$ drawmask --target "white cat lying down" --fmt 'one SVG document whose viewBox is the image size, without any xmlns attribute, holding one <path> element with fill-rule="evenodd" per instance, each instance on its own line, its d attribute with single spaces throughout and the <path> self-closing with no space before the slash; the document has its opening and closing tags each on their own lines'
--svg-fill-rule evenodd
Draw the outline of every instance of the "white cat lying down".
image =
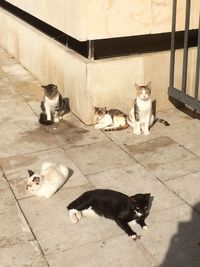
<svg viewBox="0 0 200 267">
<path fill-rule="evenodd" d="M 47 198 L 54 194 L 66 181 L 68 177 L 69 173 L 69 169 L 66 167 L 62 165 L 57 165 L 53 163 L 49 162 L 44 162 L 42 165 L 40 174 L 35 173 L 31 170 L 28 170 L 29 176 L 27 183 L 26 189 L 30 192 L 38 196 L 43 196 Z"/>
</svg>

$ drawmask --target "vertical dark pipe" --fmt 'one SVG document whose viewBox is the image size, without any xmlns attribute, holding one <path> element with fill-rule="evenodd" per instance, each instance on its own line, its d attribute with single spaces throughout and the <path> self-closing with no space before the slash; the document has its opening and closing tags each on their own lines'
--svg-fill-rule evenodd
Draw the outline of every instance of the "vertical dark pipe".
<svg viewBox="0 0 200 267">
<path fill-rule="evenodd" d="M 177 4 L 177 0 L 173 0 L 172 18 L 172 24 L 171 41 L 171 46 L 170 63 L 170 79 L 169 84 L 170 82 L 170 87 L 171 89 L 174 85 L 174 72 L 175 56 L 175 39 L 176 23 L 176 12 Z"/>
<path fill-rule="evenodd" d="M 182 92 L 185 93 L 186 93 L 186 87 L 187 77 L 187 73 L 188 55 L 188 37 L 189 31 L 190 13 L 190 0 L 186 0 L 186 7 L 185 24 L 184 42 L 184 48 L 183 61 L 182 78 Z"/>
<path fill-rule="evenodd" d="M 196 70 L 195 86 L 195 99 L 198 99 L 199 82 L 199 78 L 200 66 L 200 13 L 199 15 L 199 25 L 198 36 L 197 51 L 197 55 Z"/>
</svg>

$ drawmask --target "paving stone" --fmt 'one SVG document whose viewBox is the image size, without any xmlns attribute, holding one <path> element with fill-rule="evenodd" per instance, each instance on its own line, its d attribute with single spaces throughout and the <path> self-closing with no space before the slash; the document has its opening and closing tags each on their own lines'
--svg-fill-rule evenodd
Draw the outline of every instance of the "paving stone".
<svg viewBox="0 0 200 267">
<path fill-rule="evenodd" d="M 0 100 L 5 99 L 9 99 L 13 98 L 17 100 L 17 99 L 19 100 L 20 99 L 20 95 L 12 84 L 11 84 L 9 79 L 8 78 L 4 76 L 3 75 L 2 79 L 0 75 Z M 0 74 L 1 76 L 1 72 Z M 9 106 L 10 108 L 10 105 Z"/>
<path fill-rule="evenodd" d="M 127 151 L 149 171 L 153 174 L 160 179 L 164 181 L 190 173 L 196 171 L 200 170 L 200 159 L 192 153 L 172 140 L 171 138 L 164 136 L 149 141 L 134 145 L 127 146 Z"/>
<path fill-rule="evenodd" d="M 1 253 L 0 262 L 0 266 L 19 267 L 25 266 L 40 267 L 44 267 L 48 266 L 46 259 L 42 256 L 37 244 L 38 243 L 34 241 L 26 243 L 23 243 L 19 245 L 15 245 L 5 248 L 0 248 L 0 255 Z"/>
<path fill-rule="evenodd" d="M 175 109 L 171 109 L 173 110 L 165 110 L 161 112 L 157 112 L 157 117 L 164 119 L 170 123 L 170 126 L 167 127 L 162 124 L 158 122 L 153 125 L 150 130 L 150 135 L 146 136 L 143 134 L 137 135 L 133 134 L 131 126 L 126 130 L 114 132 L 110 131 L 111 132 L 106 132 L 106 135 L 110 137 L 115 143 L 125 148 L 130 145 L 137 144 L 155 139 L 161 136 L 167 136 L 179 142 L 180 139 L 185 138 L 181 131 L 185 131 L 185 128 L 190 128 L 190 124 L 192 124 L 194 120 L 193 121 L 192 117 L 185 113 L 185 109 L 181 110 Z M 186 139 L 186 140 L 190 139 L 188 135 Z M 198 132 L 196 131 L 195 131 L 197 136 Z M 189 113 L 191 115 L 192 115 L 190 111 Z"/>
<path fill-rule="evenodd" d="M 43 89 L 40 84 L 39 81 L 35 80 L 30 80 L 32 81 L 25 81 L 18 84 L 16 84 L 16 89 L 25 100 L 27 102 L 36 101 L 38 106 L 39 108 L 40 106 L 40 104 L 43 99 L 44 93 L 43 94 Z"/>
<path fill-rule="evenodd" d="M 94 129 L 93 126 L 87 126 L 85 125 L 81 122 L 74 116 L 66 114 L 63 120 L 58 123 L 53 125 L 52 127 L 48 127 L 49 132 L 53 134 L 58 144 L 67 150 L 71 148 L 93 144 L 108 140 L 108 137 L 102 132 Z"/>
<path fill-rule="evenodd" d="M 73 160 L 80 169 L 82 173 L 86 175 L 103 171 L 111 169 L 120 168 L 125 166 L 132 165 L 136 164 L 135 160 L 131 159 L 127 154 L 111 142 L 107 141 L 109 142 L 101 142 L 99 143 L 81 147 L 79 147 L 67 150 L 66 152 Z"/>
<path fill-rule="evenodd" d="M 185 205 L 181 206 L 162 211 L 151 216 L 150 221 L 151 226 L 148 230 L 148 235 L 145 235 L 141 240 L 147 250 L 157 262 L 159 267 L 187 267 L 189 266 L 196 267 L 200 266 L 199 247 L 200 234 L 199 230 L 200 216 L 194 212 L 192 212 L 191 208 Z"/>
<path fill-rule="evenodd" d="M 1 125 L 15 122 L 24 122 L 25 125 L 27 120 L 30 124 L 30 122 L 37 122 L 38 120 L 30 108 L 25 102 L 24 104 L 22 97 L 21 98 L 17 97 L 19 98 L 14 99 L 16 98 L 6 99 L 0 100 L 0 110 L 1 116 L 0 121 Z"/>
<path fill-rule="evenodd" d="M 18 199 L 32 196 L 29 191 L 26 190 L 26 181 L 29 176 L 27 170 L 30 169 L 36 172 L 40 172 L 43 161 L 47 161 L 52 162 L 58 164 L 62 164 L 70 169 L 69 176 L 67 182 L 63 186 L 64 188 L 69 187 L 77 186 L 85 184 L 88 184 L 88 180 L 82 175 L 80 171 L 70 158 L 66 154 L 61 148 L 57 148 L 59 149 L 54 149 L 46 151 L 31 153 L 32 154 L 22 155 L 18 156 L 9 158 L 9 160 L 5 159 L 1 161 L 1 165 L 12 188 L 15 194 Z"/>
<path fill-rule="evenodd" d="M 17 82 L 24 81 L 32 81 L 34 79 L 32 75 L 24 68 L 19 64 L 15 63 L 17 64 L 11 64 L 1 65 L 2 70 L 6 73 L 6 75 L 12 79 L 16 79 L 19 81 Z"/>
<path fill-rule="evenodd" d="M 103 132 L 96 130 L 91 126 L 86 126 L 71 113 L 66 114 L 63 121 L 48 127 L 39 125 L 38 118 L 41 111 L 40 105 L 43 95 L 39 82 L 13 58 L 0 48 L 0 110 L 1 114 L 0 147 L 0 254 L 0 266 L 42 266 L 113 266 L 194 267 L 200 266 L 199 253 L 199 223 L 200 201 L 199 197 L 200 147 L 200 126 L 198 118 L 185 108 L 181 111 L 177 109 L 157 112 L 157 116 L 170 122 L 169 128 L 157 122 L 151 129 L 149 136 L 139 135 L 133 135 L 131 127 L 123 131 Z M 149 227 L 147 231 L 142 230 L 139 225 L 132 226 L 135 231 L 143 237 L 135 242 L 129 241 L 127 236 L 112 220 L 85 218 L 76 225 L 72 224 L 67 213 L 66 206 L 82 193 L 93 188 L 111 188 L 131 195 L 140 192 L 150 192 L 154 197 L 149 215 L 146 221 Z M 71 176 L 64 186 L 54 195 L 48 199 L 37 197 L 29 194 L 25 189 L 25 183 L 27 175 L 27 169 L 40 170 L 41 165 L 44 160 L 65 164 L 72 169 Z M 191 205 L 196 211 L 192 211 Z M 44 258 L 40 249 L 44 252 Z"/>
<path fill-rule="evenodd" d="M 179 196 L 192 206 L 195 207 L 200 213 L 200 206 L 197 205 L 197 203 L 200 203 L 200 196 L 199 192 L 200 184 L 200 172 L 195 172 L 197 173 L 192 173 L 185 176 L 180 177 L 173 180 L 167 181 L 166 183 L 169 187 L 172 190 Z"/>
<path fill-rule="evenodd" d="M 198 119 L 194 119 L 192 120 L 191 120 L 186 124 L 181 125 L 181 127 L 178 127 L 171 131 L 169 136 L 174 140 L 195 154 L 200 157 L 200 124 Z"/>
<path fill-rule="evenodd" d="M 92 189 L 91 185 L 84 185 L 80 187 L 76 187 L 62 190 L 50 198 L 46 199 L 35 197 L 27 198 L 19 200 L 19 202 L 36 237 L 43 249 L 45 255 L 49 255 L 65 251 L 71 248 L 78 247 L 90 243 L 117 236 L 124 233 L 122 231 L 113 221 L 102 218 L 84 218 L 77 224 L 72 224 L 69 218 L 68 213 L 66 208 L 69 203 L 86 191 Z"/>
<path fill-rule="evenodd" d="M 34 124 L 30 122 L 23 123 L 25 122 L 21 121 L 10 124 L 4 124 L 1 126 L 0 139 L 0 159 L 5 158 L 11 157 L 16 155 L 20 155 L 46 149 L 54 148 L 58 146 L 54 139 L 52 135 L 47 132 L 43 126 L 38 125 L 38 121 Z"/>
<path fill-rule="evenodd" d="M 6 187 L 8 187 L 8 184 L 5 178 L 4 177 L 3 171 L 2 170 L 0 165 L 0 190 Z"/>
<path fill-rule="evenodd" d="M 129 166 L 114 170 L 107 171 L 87 176 L 89 181 L 93 184 L 95 188 L 107 188 L 122 192 L 128 195 L 133 195 L 139 193 L 150 193 L 153 197 L 152 207 L 151 208 L 149 218 L 153 212 L 154 213 L 176 206 L 182 205 L 183 201 L 180 199 L 165 186 L 142 167 L 139 165 L 135 165 L 133 166 Z"/>
<path fill-rule="evenodd" d="M 8 186 L 7 187 L 1 188 L 0 191 L 0 230 L 1 228 L 0 237 L 0 248 L 10 247 L 11 246 L 16 244 L 20 244 L 31 240 L 34 240 L 34 238 L 23 215 L 14 198 Z"/>
<path fill-rule="evenodd" d="M 163 132 L 166 128 L 167 127 L 162 127 L 158 128 L 158 125 L 155 125 L 152 129 L 151 127 L 150 135 L 147 136 L 143 134 L 137 135 L 133 134 L 133 129 L 130 127 L 124 130 L 120 131 L 109 131 L 104 133 L 112 140 L 112 141 L 120 146 L 120 147 L 125 148 L 129 145 L 137 144 L 142 142 L 157 138 L 158 137 L 160 136 L 161 132 Z"/>
<path fill-rule="evenodd" d="M 61 252 L 58 252 L 56 259 L 54 255 L 48 255 L 48 260 L 51 266 L 56 266 L 63 267 L 67 266 L 80 267 L 99 267 L 97 266 L 105 267 L 114 266 L 118 267 L 123 266 L 125 267 L 136 266 L 148 267 L 155 266 L 155 263 L 152 258 L 148 254 L 143 247 L 140 242 L 130 241 L 125 236 L 121 236 L 112 239 L 104 240 L 90 244 L 87 244 L 83 246 L 65 251 Z"/>
</svg>

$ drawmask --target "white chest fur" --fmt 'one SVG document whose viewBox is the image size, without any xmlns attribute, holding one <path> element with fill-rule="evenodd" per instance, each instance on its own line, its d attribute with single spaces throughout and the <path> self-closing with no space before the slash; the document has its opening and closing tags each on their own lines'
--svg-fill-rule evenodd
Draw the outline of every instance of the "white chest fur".
<svg viewBox="0 0 200 267">
<path fill-rule="evenodd" d="M 152 103 L 151 99 L 149 99 L 145 101 L 139 98 L 137 98 L 137 105 L 139 109 L 139 111 L 143 112 L 147 112 L 151 111 L 152 107 Z"/>
<path fill-rule="evenodd" d="M 54 110 L 59 100 L 59 95 L 57 96 L 53 99 L 49 99 L 49 98 L 45 96 L 45 104 L 48 105 L 51 110 Z"/>
</svg>

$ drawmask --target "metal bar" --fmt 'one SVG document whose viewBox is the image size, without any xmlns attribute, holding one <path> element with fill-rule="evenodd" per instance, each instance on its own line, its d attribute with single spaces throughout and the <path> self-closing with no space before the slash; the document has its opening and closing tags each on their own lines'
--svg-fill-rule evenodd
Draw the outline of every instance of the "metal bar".
<svg viewBox="0 0 200 267">
<path fill-rule="evenodd" d="M 195 99 L 192 97 L 188 95 L 173 87 L 168 89 L 168 94 L 179 101 L 191 107 L 197 111 L 200 112 L 200 101 Z"/>
<path fill-rule="evenodd" d="M 184 50 L 183 61 L 182 78 L 182 92 L 186 92 L 187 74 L 188 55 L 188 37 L 189 31 L 190 13 L 190 0 L 186 0 L 186 9 L 185 22 L 185 26 L 184 43 Z"/>
<path fill-rule="evenodd" d="M 195 99 L 198 99 L 199 82 L 199 78 L 200 66 L 200 13 L 199 15 L 199 25 L 198 36 L 197 51 L 197 55 L 196 70 L 195 86 Z"/>
<path fill-rule="evenodd" d="M 175 39 L 176 23 L 176 12 L 177 4 L 177 0 L 173 0 L 172 18 L 172 25 L 171 42 L 171 46 L 170 63 L 170 79 L 169 83 L 170 87 L 173 87 L 174 83 L 174 73 L 175 57 Z"/>
<path fill-rule="evenodd" d="M 93 40 L 89 40 L 89 45 L 88 49 L 89 49 L 88 57 L 90 60 L 94 60 L 94 41 Z"/>
</svg>

